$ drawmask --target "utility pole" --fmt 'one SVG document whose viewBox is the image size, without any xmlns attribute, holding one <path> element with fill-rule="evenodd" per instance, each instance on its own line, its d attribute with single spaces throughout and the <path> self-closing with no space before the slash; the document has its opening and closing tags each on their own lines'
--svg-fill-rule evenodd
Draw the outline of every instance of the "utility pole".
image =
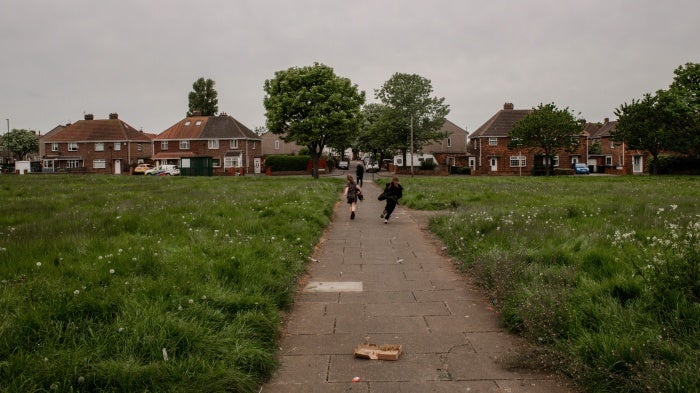
<svg viewBox="0 0 700 393">
<path fill-rule="evenodd" d="M 411 137 L 410 146 L 410 153 L 411 161 L 410 159 L 411 167 L 411 177 L 415 176 L 414 175 L 414 145 L 413 124 L 413 114 L 411 114 L 410 119 L 410 139 Z"/>
</svg>

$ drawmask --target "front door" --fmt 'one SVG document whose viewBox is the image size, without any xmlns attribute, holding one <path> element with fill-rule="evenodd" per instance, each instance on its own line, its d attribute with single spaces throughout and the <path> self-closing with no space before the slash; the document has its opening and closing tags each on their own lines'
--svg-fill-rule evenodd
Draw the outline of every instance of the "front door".
<svg viewBox="0 0 700 393">
<path fill-rule="evenodd" d="M 260 174 L 261 172 L 261 158 L 257 157 L 255 158 L 254 159 L 254 173 L 256 174 Z"/>
<path fill-rule="evenodd" d="M 115 161 L 114 159 L 114 174 L 121 174 L 121 161 L 120 159 L 116 159 Z"/>
<path fill-rule="evenodd" d="M 634 156 L 633 159 L 633 173 L 643 173 L 643 157 L 641 156 Z"/>
<path fill-rule="evenodd" d="M 495 172 L 496 170 L 497 172 L 497 159 L 496 157 L 492 157 L 491 159 L 490 157 L 490 170 Z"/>
</svg>

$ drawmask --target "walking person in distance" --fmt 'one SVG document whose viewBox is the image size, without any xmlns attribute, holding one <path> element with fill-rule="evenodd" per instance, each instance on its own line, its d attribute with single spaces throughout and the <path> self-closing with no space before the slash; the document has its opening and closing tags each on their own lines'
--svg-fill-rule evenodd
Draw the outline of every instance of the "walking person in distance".
<svg viewBox="0 0 700 393">
<path fill-rule="evenodd" d="M 386 185 L 383 193 L 379 195 L 379 200 L 386 200 L 386 204 L 384 210 L 381 215 L 381 218 L 384 218 L 384 223 L 387 224 L 389 219 L 395 208 L 398 203 L 398 200 L 402 197 L 402 193 L 403 189 L 399 182 L 398 177 L 394 176 L 391 182 Z"/>
<path fill-rule="evenodd" d="M 346 184 L 343 195 L 347 198 L 347 202 L 350 207 L 350 219 L 354 221 L 357 202 L 358 198 L 361 193 L 361 189 L 355 182 L 351 174 L 347 174 L 346 179 Z"/>
<path fill-rule="evenodd" d="M 356 169 L 356 182 L 361 188 L 363 185 L 363 177 L 365 170 L 363 163 L 360 161 L 357 166 Z"/>
</svg>

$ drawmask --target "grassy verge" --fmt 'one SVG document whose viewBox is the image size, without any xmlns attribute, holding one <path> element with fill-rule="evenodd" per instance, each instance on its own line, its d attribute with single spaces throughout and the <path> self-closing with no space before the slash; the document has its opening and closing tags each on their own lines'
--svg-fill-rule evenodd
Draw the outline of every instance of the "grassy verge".
<svg viewBox="0 0 700 393">
<path fill-rule="evenodd" d="M 549 178 L 487 177 L 401 178 L 405 189 L 403 203 L 414 209 L 450 210 L 431 222 L 431 230 L 440 236 L 454 257 L 488 290 L 505 326 L 526 337 L 537 346 L 536 356 L 521 360 L 555 368 L 568 374 L 589 391 L 644 392 L 648 391 L 683 392 L 700 391 L 700 177 L 564 177 Z"/>
<path fill-rule="evenodd" d="M 0 392 L 51 391 L 254 392 L 274 368 L 280 310 L 290 306 L 297 279 L 333 210 L 342 182 L 331 179 L 316 181 L 305 178 L 221 178 L 78 176 L 2 176 L 0 186 Z"/>
</svg>

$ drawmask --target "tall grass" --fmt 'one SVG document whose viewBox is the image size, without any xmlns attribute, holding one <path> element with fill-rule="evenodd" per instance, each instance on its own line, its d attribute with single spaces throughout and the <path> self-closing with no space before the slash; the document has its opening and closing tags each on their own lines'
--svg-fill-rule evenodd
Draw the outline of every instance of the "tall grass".
<svg viewBox="0 0 700 393">
<path fill-rule="evenodd" d="M 434 219 L 430 227 L 446 244 L 451 253 L 490 293 L 504 325 L 535 343 L 537 356 L 526 360 L 558 369 L 570 375 L 590 392 L 679 392 L 700 391 L 700 177 L 561 177 L 549 178 L 487 177 L 403 178 L 405 204 L 416 209 L 446 210 L 446 214 Z"/>
<path fill-rule="evenodd" d="M 319 181 L 303 178 L 168 178 L 94 176 L 2 176 L 0 186 L 0 392 L 51 391 L 254 392 L 274 368 L 280 310 L 291 305 L 295 283 L 330 216 L 342 184 L 329 178 Z"/>
</svg>

